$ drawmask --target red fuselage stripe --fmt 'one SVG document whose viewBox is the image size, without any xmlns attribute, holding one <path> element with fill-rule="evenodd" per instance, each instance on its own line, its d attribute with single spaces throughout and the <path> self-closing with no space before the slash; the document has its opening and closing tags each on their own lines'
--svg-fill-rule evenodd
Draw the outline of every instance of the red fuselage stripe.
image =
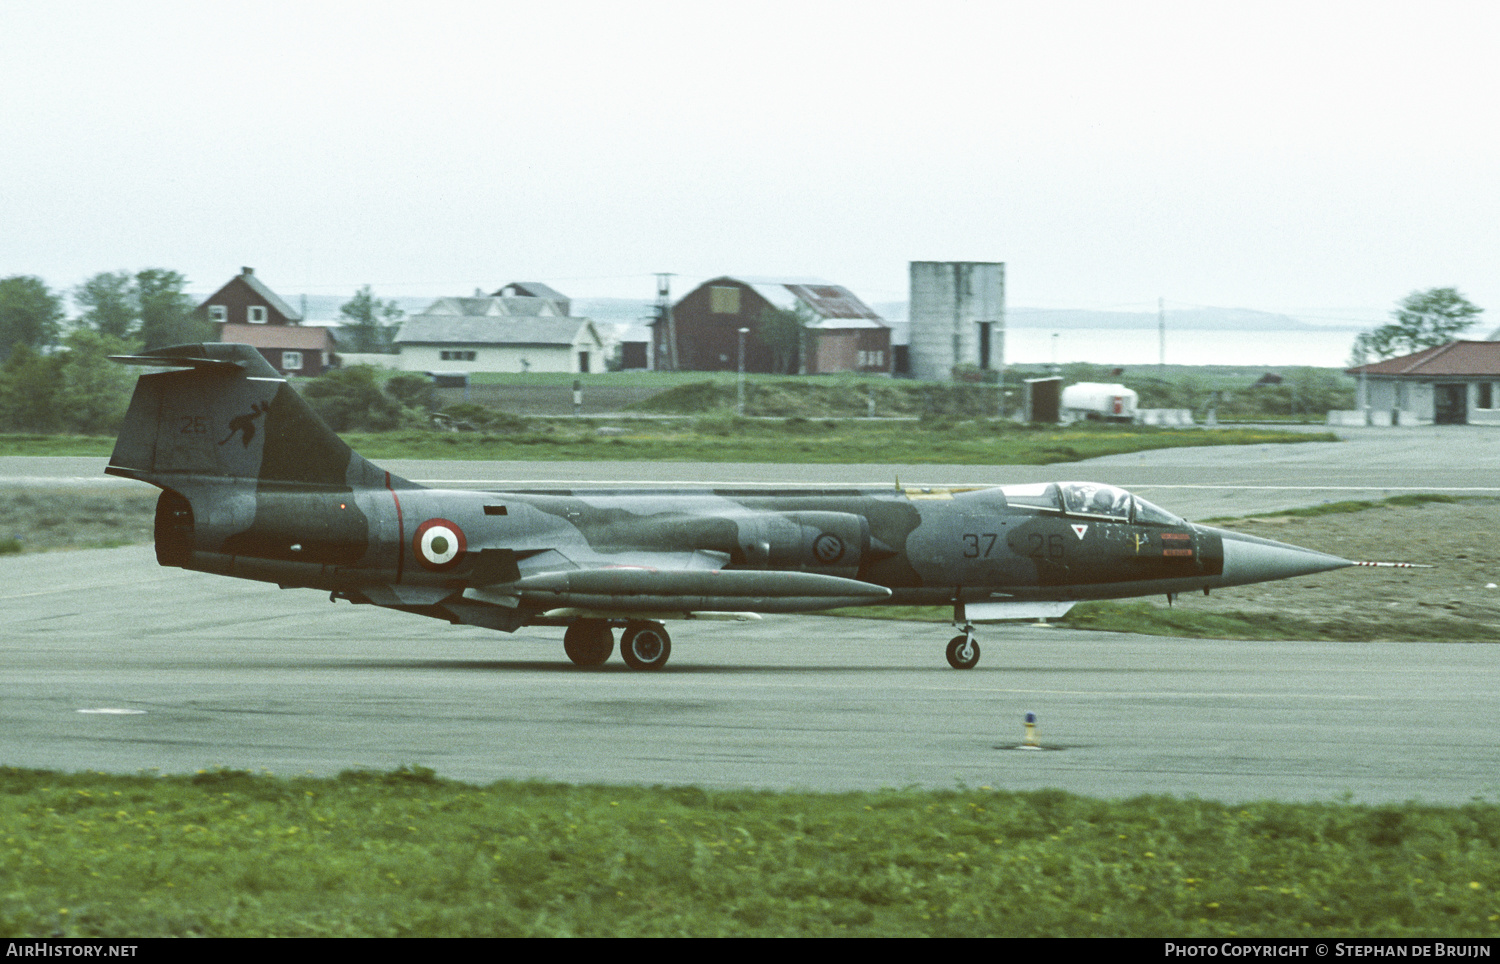
<svg viewBox="0 0 1500 964">
<path fill-rule="evenodd" d="M 385 472 L 385 479 L 387 488 L 391 493 L 396 511 L 398 531 L 397 550 L 397 582 L 402 579 L 404 564 L 404 549 L 405 545 L 404 524 L 401 504 L 398 495 L 391 486 L 390 479 L 390 472 Z"/>
</svg>

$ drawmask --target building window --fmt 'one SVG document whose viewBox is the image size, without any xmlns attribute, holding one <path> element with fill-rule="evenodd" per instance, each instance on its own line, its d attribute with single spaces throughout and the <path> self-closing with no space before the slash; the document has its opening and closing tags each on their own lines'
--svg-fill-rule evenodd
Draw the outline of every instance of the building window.
<svg viewBox="0 0 1500 964">
<path fill-rule="evenodd" d="M 208 308 L 208 317 L 210 321 L 218 323 L 227 321 L 227 307 L 223 305 L 210 305 Z"/>
<path fill-rule="evenodd" d="M 248 309 L 248 321 L 251 323 L 267 323 L 267 309 L 263 306 L 250 306 Z"/>
<path fill-rule="evenodd" d="M 1482 382 L 1477 384 L 1477 394 L 1476 407 L 1480 409 L 1492 409 L 1496 406 L 1493 403 L 1494 398 L 1493 393 L 1492 383 L 1488 382 Z"/>
<path fill-rule="evenodd" d="M 281 367 L 285 371 L 301 370 L 303 366 L 303 359 L 301 351 L 283 351 L 281 354 L 282 363 Z"/>
<path fill-rule="evenodd" d="M 473 350 L 440 350 L 440 359 L 444 361 L 475 361 L 477 358 L 477 352 Z"/>
<path fill-rule="evenodd" d="M 740 291 L 739 287 L 719 286 L 711 286 L 710 291 L 710 312 L 714 314 L 738 314 L 740 310 Z"/>
</svg>

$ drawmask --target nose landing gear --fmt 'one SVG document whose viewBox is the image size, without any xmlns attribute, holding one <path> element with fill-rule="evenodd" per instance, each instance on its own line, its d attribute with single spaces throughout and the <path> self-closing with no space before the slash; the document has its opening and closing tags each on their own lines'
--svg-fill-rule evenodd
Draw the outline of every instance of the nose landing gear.
<svg viewBox="0 0 1500 964">
<path fill-rule="evenodd" d="M 980 647 L 975 639 L 972 624 L 965 623 L 963 627 L 963 634 L 954 637 L 948 644 L 946 650 L 946 659 L 954 669 L 972 669 L 978 664 L 980 657 Z"/>
</svg>

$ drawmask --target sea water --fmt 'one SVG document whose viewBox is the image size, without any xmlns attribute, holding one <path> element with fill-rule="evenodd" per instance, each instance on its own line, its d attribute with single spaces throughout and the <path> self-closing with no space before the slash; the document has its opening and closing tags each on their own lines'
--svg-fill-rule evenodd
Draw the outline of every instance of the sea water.
<svg viewBox="0 0 1500 964">
<path fill-rule="evenodd" d="M 1172 365 L 1301 366 L 1347 368 L 1357 330 L 1340 328 L 1312 328 L 1233 331 L 1202 329 L 1169 329 L 1165 338 L 1165 364 Z M 1085 329 L 1079 328 L 1052 330 L 1042 328 L 1008 327 L 1005 332 L 1005 363 L 1013 365 L 1084 362 L 1115 367 L 1137 367 L 1158 364 L 1161 360 L 1161 342 L 1156 328 Z"/>
</svg>

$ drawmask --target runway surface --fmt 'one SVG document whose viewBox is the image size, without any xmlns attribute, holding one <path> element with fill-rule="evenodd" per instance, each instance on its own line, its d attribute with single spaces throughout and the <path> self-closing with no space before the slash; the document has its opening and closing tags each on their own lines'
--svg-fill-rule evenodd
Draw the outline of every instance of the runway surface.
<svg viewBox="0 0 1500 964">
<path fill-rule="evenodd" d="M 957 673 L 942 660 L 949 627 L 816 617 L 771 617 L 754 624 L 672 623 L 673 661 L 662 674 L 629 673 L 616 659 L 599 671 L 577 671 L 562 656 L 559 629 L 531 629 L 509 636 L 366 607 L 330 604 L 325 595 L 157 567 L 148 547 L 0 557 L 0 661 L 0 764 L 78 770 L 185 772 L 216 765 L 291 774 L 414 764 L 475 783 L 507 778 L 834 790 L 909 785 L 1063 789 L 1106 798 L 1163 792 L 1238 801 L 1252 799 L 1463 802 L 1500 795 L 1500 698 L 1492 684 L 1500 649 L 1488 644 L 1257 643 L 1149 638 L 1025 626 L 984 628 L 980 668 Z M 1336 443 L 1243 450 L 1175 450 L 1043 468 L 777 466 L 389 463 L 392 470 L 430 481 L 489 482 L 524 474 L 531 484 L 571 484 L 602 475 L 614 482 L 828 483 L 879 482 L 877 474 L 899 467 L 903 481 L 945 483 L 1088 477 L 1125 485 L 1190 518 L 1416 489 L 1494 491 L 1498 447 L 1488 436 L 1438 431 Z M 62 484 L 103 460 L 0 459 L 0 479 L 20 485 Z M 1018 750 L 1026 711 L 1037 712 L 1044 751 Z"/>
</svg>

